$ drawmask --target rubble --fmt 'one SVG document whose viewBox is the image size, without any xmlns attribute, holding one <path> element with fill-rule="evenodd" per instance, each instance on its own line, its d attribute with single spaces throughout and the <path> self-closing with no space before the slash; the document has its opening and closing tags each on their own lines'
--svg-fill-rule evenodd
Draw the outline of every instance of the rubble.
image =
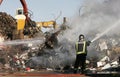
<svg viewBox="0 0 120 77">
<path fill-rule="evenodd" d="M 15 39 L 13 40 L 18 39 L 17 35 L 18 37 L 17 26 L 16 19 L 4 12 L 0 12 L 0 33 L 2 33 L 2 35 L 6 38 L 4 39 L 8 39 L 12 40 Z M 33 37 L 37 36 L 37 32 L 38 33 L 42 35 L 42 33 L 36 26 L 36 25 L 35 21 L 29 20 L 30 21 L 26 23 L 25 26 L 23 33 L 25 35 L 30 36 L 28 37 Z"/>
<path fill-rule="evenodd" d="M 0 33 L 3 33 L 1 34 L 7 38 L 5 39 L 12 39 L 12 35 L 15 30 L 16 26 L 16 20 L 11 16 L 4 12 L 0 12 Z"/>
<path fill-rule="evenodd" d="M 28 36 L 29 38 L 43 38 L 44 41 L 44 37 L 46 39 L 45 43 L 42 43 L 42 44 L 38 42 L 38 43 L 33 44 L 32 42 L 33 40 L 37 40 L 36 41 L 38 40 L 34 39 L 31 41 L 29 40 L 27 40 L 23 43 L 24 40 L 15 40 L 20 38 L 18 38 L 18 33 L 16 29 L 17 25 L 16 20 L 11 16 L 4 12 L 0 12 L 0 34 L 1 32 L 0 48 L 2 48 L 0 51 L 1 53 L 0 52 L 1 57 L 0 60 L 1 66 L 4 66 L 3 68 L 1 67 L 1 69 L 4 69 L 4 73 L 7 69 L 9 69 L 15 72 L 16 71 L 22 71 L 20 70 L 29 71 L 31 69 L 33 69 L 28 66 L 27 67 L 27 63 L 31 63 L 29 62 L 32 57 L 38 56 L 38 55 L 43 57 L 46 52 L 46 50 L 51 52 L 47 53 L 49 60 L 48 60 L 49 62 L 53 60 L 54 59 L 53 57 L 58 57 L 56 56 L 55 55 L 57 52 L 55 51 L 50 50 L 51 48 L 54 49 L 58 44 L 58 39 L 57 37 L 59 33 L 60 33 L 62 28 L 59 30 L 55 32 L 51 32 L 48 36 L 42 33 L 35 25 L 36 25 L 34 21 L 30 20 L 28 21 L 30 22 L 26 22 L 25 27 L 23 32 L 24 36 Z M 6 49 L 3 49 L 1 46 L 3 45 L 4 47 Z M 17 45 L 16 41 L 20 43 Z M 31 65 L 31 66 L 35 66 L 33 65 L 35 64 Z M 52 64 L 51 67 L 52 65 L 54 69 L 54 67 Z M 33 68 L 36 69 L 36 67 Z M 14 44 L 11 43 L 16 43 Z M 54 56 L 52 55 L 53 54 L 54 54 Z M 45 67 L 44 65 L 43 67 Z M 3 44 L 2 43 L 3 41 Z M 56 60 L 57 62 L 57 59 Z"/>
<path fill-rule="evenodd" d="M 74 43 L 69 40 L 65 39 L 60 40 L 58 39 L 62 37 L 60 36 L 59 35 L 62 30 L 65 30 L 71 28 L 69 27 L 64 23 L 62 25 L 60 30 L 52 32 L 47 32 L 44 34 L 36 27 L 34 26 L 36 25 L 34 21 L 30 20 L 26 25 L 24 30 L 23 32 L 24 36 L 29 36 L 29 38 L 31 38 L 38 37 L 36 38 L 43 37 L 45 40 L 45 42 L 41 44 L 34 45 L 33 43 L 16 45 L 0 46 L 0 57 L 1 55 L 0 62 L 0 69 L 4 69 L 5 70 L 9 69 L 13 71 L 18 71 L 22 70 L 26 71 L 39 70 L 44 69 L 53 71 L 58 69 L 61 70 L 66 70 L 66 66 L 67 67 L 70 67 L 68 68 L 67 69 L 71 69 L 73 66 L 75 60 Z M 120 42 L 119 38 L 120 38 L 118 35 L 107 36 L 106 34 L 106 36 L 99 38 L 97 42 L 93 42 L 95 43 L 91 46 L 90 52 L 95 53 L 92 55 L 90 57 L 88 53 L 88 61 L 87 68 L 91 69 L 90 70 L 95 72 L 96 71 L 101 70 L 99 71 L 105 70 L 111 68 L 113 68 L 113 66 L 119 66 L 118 59 L 116 58 L 120 57 L 119 52 L 120 54 Z M 2 35 L 0 38 L 0 43 L 1 43 L 7 40 L 12 40 L 17 39 L 16 37 L 17 32 L 16 31 L 16 20 L 11 16 L 3 12 L 0 12 L 0 32 Z M 88 33 L 87 35 L 90 37 L 96 36 L 96 34 L 94 34 L 98 32 L 93 32 L 95 33 Z M 110 59 L 108 60 L 104 59 L 104 61 L 102 58 L 106 57 L 104 58 Z M 3 47 L 5 48 L 2 48 Z"/>
</svg>

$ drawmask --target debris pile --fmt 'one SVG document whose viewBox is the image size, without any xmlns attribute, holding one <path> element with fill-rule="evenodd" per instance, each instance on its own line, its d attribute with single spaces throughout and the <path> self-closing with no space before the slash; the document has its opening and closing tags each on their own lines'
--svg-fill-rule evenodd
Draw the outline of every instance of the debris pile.
<svg viewBox="0 0 120 77">
<path fill-rule="evenodd" d="M 16 20 L 11 16 L 4 12 L 0 12 L 0 32 L 4 37 L 5 35 L 6 39 L 11 39 L 12 41 L 12 37 L 14 30 L 15 32 L 16 26 Z"/>
<path fill-rule="evenodd" d="M 88 60 L 93 64 L 95 64 L 91 66 L 93 67 L 89 66 L 89 70 L 90 69 L 94 71 L 103 72 L 119 72 L 120 70 L 117 70 L 117 67 L 118 69 L 120 65 L 119 61 L 120 61 L 119 57 L 120 57 L 120 36 L 119 36 L 116 34 L 112 35 L 106 35 L 100 38 L 95 42 L 94 43 L 92 46 L 92 50 L 91 48 L 90 53 L 93 52 L 97 55 L 96 56 L 92 55 L 90 57 L 90 54 Z M 94 59 L 95 62 L 94 63 L 92 59 L 91 60 L 89 59 L 94 57 L 95 61 Z"/>
<path fill-rule="evenodd" d="M 19 37 L 15 36 L 18 34 L 17 30 L 17 26 L 16 19 L 15 19 L 10 15 L 8 15 L 8 14 L 4 12 L 0 12 L 0 57 L 1 55 L 0 60 L 0 65 L 1 71 L 5 71 L 4 70 L 8 69 L 12 70 L 22 66 L 25 67 L 25 66 L 24 60 L 25 60 L 29 59 L 27 58 L 31 56 L 28 55 L 28 51 L 29 52 L 31 48 L 27 45 L 29 44 L 12 45 L 5 45 L 4 42 L 5 40 L 5 42 L 10 40 L 12 44 L 12 40 L 15 40 Z M 42 36 L 43 38 L 42 33 L 40 30 L 36 30 L 38 29 L 34 26 L 36 25 L 34 21 L 30 20 L 28 23 L 27 22 L 24 30 L 24 33 L 27 32 L 25 33 L 29 32 L 28 34 L 24 34 L 25 37 L 26 35 L 31 37 L 36 36 L 38 36 L 35 34 L 39 33 L 39 36 Z M 26 59 L 23 60 L 23 57 Z M 23 56 L 22 58 L 20 57 Z M 24 53 L 24 57 L 23 55 Z M 8 67 L 9 65 L 9 69 Z M 27 30 L 29 31 L 26 31 Z M 7 65 L 7 68 L 6 67 Z"/>
<path fill-rule="evenodd" d="M 35 41 L 37 40 L 32 38 L 35 38 L 33 37 L 40 39 L 41 37 L 43 41 L 45 37 L 45 42 L 41 44 L 42 43 L 34 43 L 34 44 L 30 41 L 28 39 L 27 41 L 29 42 L 22 44 L 24 43 L 21 43 L 20 42 L 20 41 L 23 42 L 25 40 L 18 40 L 17 37 L 19 36 L 15 36 L 18 34 L 17 30 L 17 26 L 16 19 L 15 19 L 11 16 L 4 12 L 0 12 L 0 45 L 0 56 L 1 54 L 0 60 L 0 64 L 1 64 L 0 68 L 3 69 L 0 71 L 5 71 L 9 69 L 11 72 L 11 70 L 13 71 L 28 70 L 28 68 L 32 68 L 36 69 L 36 65 L 33 61 L 31 64 L 31 59 L 34 59 L 34 57 L 41 57 L 42 59 L 41 61 L 45 60 L 45 62 L 40 63 L 39 61 L 38 63 L 39 65 L 37 66 L 41 66 L 42 63 L 45 63 L 42 66 L 46 68 L 52 66 L 52 68 L 56 67 L 57 66 L 58 68 L 58 65 L 54 66 L 54 64 L 57 63 L 58 59 L 62 58 L 61 53 L 61 49 L 63 50 L 62 53 L 64 56 L 62 57 L 65 57 L 64 53 L 68 55 L 69 55 L 68 52 L 69 54 L 68 50 L 63 47 L 61 43 L 60 47 L 56 48 L 58 44 L 58 38 L 57 38 L 59 33 L 63 30 L 62 28 L 59 30 L 55 32 L 48 32 L 48 34 L 44 34 L 34 25 L 36 25 L 34 21 L 30 20 L 27 23 L 26 21 L 25 27 L 23 32 L 24 36 L 30 36 L 28 37 L 34 40 L 31 41 Z M 51 64 L 46 66 L 46 62 L 48 64 L 49 61 L 50 63 Z M 7 45 L 7 42 L 11 43 Z M 18 44 L 15 42 L 19 42 L 20 44 Z M 63 62 L 62 60 L 59 62 Z M 12 43 L 14 43 L 16 44 L 13 44 Z M 54 50 L 55 48 L 55 52 Z M 35 59 L 34 61 L 36 61 Z M 65 51 L 67 52 L 64 52 Z M 55 63 L 54 62 L 55 60 Z M 32 67 L 33 66 L 35 67 Z"/>
<path fill-rule="evenodd" d="M 18 38 L 17 23 L 15 18 L 14 18 L 10 15 L 8 15 L 8 14 L 4 12 L 0 12 L 0 33 L 3 33 L 1 34 L 7 38 L 4 39 L 11 39 L 9 40 L 17 39 L 18 39 Z M 25 26 L 23 33 L 25 35 L 29 36 L 31 38 L 37 36 L 37 34 L 38 32 L 40 36 L 40 33 L 42 36 L 42 33 L 40 29 L 36 27 L 36 25 L 35 21 L 29 20 L 30 21 L 26 23 Z"/>
</svg>

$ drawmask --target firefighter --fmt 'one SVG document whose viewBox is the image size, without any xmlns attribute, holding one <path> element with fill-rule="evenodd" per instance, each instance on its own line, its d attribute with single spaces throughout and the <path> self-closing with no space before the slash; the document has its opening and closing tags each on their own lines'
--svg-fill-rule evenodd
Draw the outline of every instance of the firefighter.
<svg viewBox="0 0 120 77">
<path fill-rule="evenodd" d="M 75 46 L 76 50 L 76 59 L 74 67 L 74 73 L 77 73 L 79 69 L 80 66 L 81 69 L 80 71 L 83 75 L 85 73 L 85 69 L 86 63 L 85 64 L 87 53 L 87 46 L 89 46 L 91 42 L 89 41 L 85 41 L 85 38 L 83 34 L 82 33 L 79 37 L 79 41 L 77 42 Z"/>
</svg>

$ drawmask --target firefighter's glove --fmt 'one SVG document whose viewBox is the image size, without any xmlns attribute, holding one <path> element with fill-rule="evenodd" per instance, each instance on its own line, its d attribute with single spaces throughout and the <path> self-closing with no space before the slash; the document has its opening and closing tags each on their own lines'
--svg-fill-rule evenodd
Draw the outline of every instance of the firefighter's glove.
<svg viewBox="0 0 120 77">
<path fill-rule="evenodd" d="M 89 45 L 91 42 L 92 41 L 88 41 Z"/>
</svg>

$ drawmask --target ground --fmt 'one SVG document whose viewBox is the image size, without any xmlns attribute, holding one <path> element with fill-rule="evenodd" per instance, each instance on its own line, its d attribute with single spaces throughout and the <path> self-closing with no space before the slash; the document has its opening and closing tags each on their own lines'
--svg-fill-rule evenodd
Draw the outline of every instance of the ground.
<svg viewBox="0 0 120 77">
<path fill-rule="evenodd" d="M 40 71 L 38 72 L 31 72 L 19 73 L 21 72 L 17 73 L 10 74 L 8 73 L 2 73 L 1 72 L 0 77 L 90 77 L 88 76 L 87 76 L 79 74 L 64 74 L 58 73 L 51 71 Z"/>
</svg>

